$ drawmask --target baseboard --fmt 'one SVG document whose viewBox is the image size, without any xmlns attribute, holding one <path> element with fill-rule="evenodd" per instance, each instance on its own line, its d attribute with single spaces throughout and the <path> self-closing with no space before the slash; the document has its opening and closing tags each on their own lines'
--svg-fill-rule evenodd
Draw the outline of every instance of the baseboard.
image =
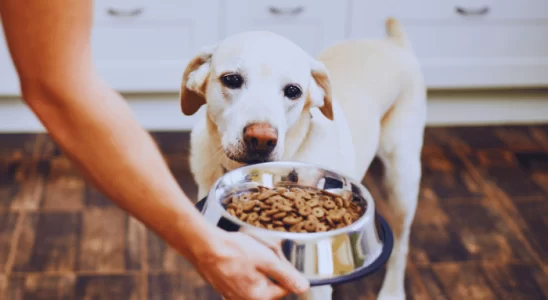
<svg viewBox="0 0 548 300">
<path fill-rule="evenodd" d="M 528 90 L 488 90 L 466 91 L 430 91 L 428 95 L 428 125 L 433 126 L 485 125 L 522 124 L 531 124 L 544 123 L 548 122 L 548 89 L 530 89 Z"/>
<path fill-rule="evenodd" d="M 428 125 L 433 126 L 491 125 L 508 124 L 525 124 L 548 123 L 548 90 L 511 90 L 503 91 L 433 91 L 428 94 Z M 198 115 L 190 117 L 182 115 L 176 94 L 160 94 L 156 95 L 125 95 L 138 120 L 143 127 L 152 131 L 180 131 L 189 130 L 195 122 Z M 21 100 L 14 98 L 0 98 L 0 132 L 10 133 L 21 132 L 44 132 L 44 128 L 38 120 Z"/>
</svg>

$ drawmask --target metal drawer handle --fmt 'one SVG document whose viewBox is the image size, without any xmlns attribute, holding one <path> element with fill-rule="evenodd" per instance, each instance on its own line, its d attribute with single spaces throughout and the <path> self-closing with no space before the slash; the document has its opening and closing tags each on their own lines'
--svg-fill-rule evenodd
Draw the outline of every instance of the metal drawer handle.
<svg viewBox="0 0 548 300">
<path fill-rule="evenodd" d="M 286 9 L 282 8 L 273 7 L 269 7 L 269 12 L 275 15 L 289 15 L 293 16 L 301 14 L 304 11 L 304 7 L 302 6 L 298 6 L 298 7 Z"/>
<path fill-rule="evenodd" d="M 477 16 L 486 15 L 488 12 L 489 14 L 490 8 L 487 6 L 479 9 L 468 9 L 460 7 L 456 7 L 456 12 L 461 15 L 466 16 Z"/>
<path fill-rule="evenodd" d="M 139 15 L 143 13 L 144 11 L 144 9 L 142 8 L 138 8 L 130 10 L 120 10 L 112 8 L 108 8 L 107 12 L 108 12 L 109 15 L 119 17 L 134 17 Z"/>
</svg>

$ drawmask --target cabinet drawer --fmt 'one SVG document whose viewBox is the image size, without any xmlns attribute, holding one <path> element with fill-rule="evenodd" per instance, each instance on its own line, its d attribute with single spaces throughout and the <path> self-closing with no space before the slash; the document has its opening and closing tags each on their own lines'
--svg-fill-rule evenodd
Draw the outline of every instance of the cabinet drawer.
<svg viewBox="0 0 548 300">
<path fill-rule="evenodd" d="M 199 10 L 207 8 L 204 4 L 211 1 L 175 0 L 160 0 L 156 1 L 142 0 L 96 0 L 94 6 L 94 20 L 95 24 L 118 24 L 123 23 L 157 21 L 168 21 L 187 20 L 195 15 Z"/>
<path fill-rule="evenodd" d="M 391 14 L 397 17 L 403 21 L 416 20 L 443 20 L 447 21 L 470 20 L 512 20 L 516 21 L 523 20 L 548 20 L 548 1 L 542 0 L 482 0 L 478 1 L 474 0 L 451 0 L 445 1 L 433 0 L 403 1 L 389 0 L 383 1 L 383 5 L 374 5 L 375 10 L 380 9 L 385 14 Z"/>
<path fill-rule="evenodd" d="M 274 32 L 290 39 L 312 55 L 316 55 L 327 45 L 345 38 L 345 31 L 348 7 L 348 0 L 339 1 L 289 0 L 269 0 L 265 1 L 247 0 L 231 0 L 223 2 L 225 7 L 224 34 L 229 35 L 250 30 L 265 30 Z"/>
<path fill-rule="evenodd" d="M 193 1 L 189 0 L 135 1 L 113 1 L 99 0 L 95 8 L 95 21 L 92 38 L 92 46 L 94 58 L 100 71 L 109 83 L 119 90 L 128 92 L 151 91 L 178 91 L 180 83 L 180 78 L 189 59 L 193 57 L 201 47 L 216 43 L 219 39 L 219 5 L 218 0 L 209 0 Z"/>
<path fill-rule="evenodd" d="M 476 2 L 472 6 L 471 1 L 462 2 L 452 1 L 415 1 L 411 6 L 408 2 L 391 0 L 376 6 L 368 6 L 365 1 L 355 0 L 354 4 L 350 37 L 355 38 L 384 37 L 384 25 L 385 17 L 394 16 L 402 23 L 423 68 L 427 83 L 431 88 L 486 87 L 515 87 L 544 86 L 548 85 L 548 42 L 545 38 L 548 34 L 548 2 L 537 0 L 515 1 L 504 0 Z M 476 14 L 468 15 L 454 11 L 457 6 L 477 8 Z M 488 7 L 487 11 L 479 13 L 480 7 Z"/>
</svg>

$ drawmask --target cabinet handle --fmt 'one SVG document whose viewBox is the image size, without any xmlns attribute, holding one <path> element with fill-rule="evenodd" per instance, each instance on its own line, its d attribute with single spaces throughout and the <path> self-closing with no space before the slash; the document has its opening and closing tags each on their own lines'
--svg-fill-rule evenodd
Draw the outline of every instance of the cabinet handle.
<svg viewBox="0 0 548 300">
<path fill-rule="evenodd" d="M 107 12 L 108 12 L 109 15 L 119 17 L 134 17 L 139 15 L 143 13 L 145 9 L 141 8 L 137 8 L 130 10 L 120 10 L 112 8 L 108 8 Z"/>
<path fill-rule="evenodd" d="M 455 9 L 458 14 L 465 16 L 477 16 L 486 15 L 490 10 L 491 9 L 487 6 L 479 9 L 468 9 L 460 7 L 456 7 Z"/>
<path fill-rule="evenodd" d="M 289 15 L 293 16 L 301 14 L 304 10 L 304 7 L 302 6 L 297 6 L 299 7 L 284 9 L 285 8 L 269 7 L 269 9 L 270 13 L 276 15 Z"/>
</svg>

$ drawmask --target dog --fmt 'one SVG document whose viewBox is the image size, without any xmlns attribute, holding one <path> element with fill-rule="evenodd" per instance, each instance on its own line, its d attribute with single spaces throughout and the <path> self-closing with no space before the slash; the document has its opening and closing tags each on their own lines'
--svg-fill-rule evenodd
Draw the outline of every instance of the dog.
<svg viewBox="0 0 548 300">
<path fill-rule="evenodd" d="M 205 197 L 216 180 L 226 172 L 242 166 L 262 162 L 283 160 L 310 163 L 342 173 L 358 180 L 363 178 L 376 155 L 383 164 L 395 243 L 378 299 L 405 299 L 404 280 L 407 259 L 410 230 L 417 204 L 421 174 L 421 156 L 426 115 L 426 89 L 420 66 L 401 24 L 395 18 L 387 18 L 386 23 L 386 36 L 380 39 L 346 40 L 327 47 L 315 58 L 287 39 L 271 32 L 251 31 L 233 35 L 213 46 L 207 47 L 190 61 L 183 73 L 180 94 L 181 109 L 184 115 L 201 113 L 191 133 L 190 167 L 198 187 L 199 200 Z M 332 289 L 329 285 L 310 289 L 305 299 L 332 299 Z"/>
</svg>

